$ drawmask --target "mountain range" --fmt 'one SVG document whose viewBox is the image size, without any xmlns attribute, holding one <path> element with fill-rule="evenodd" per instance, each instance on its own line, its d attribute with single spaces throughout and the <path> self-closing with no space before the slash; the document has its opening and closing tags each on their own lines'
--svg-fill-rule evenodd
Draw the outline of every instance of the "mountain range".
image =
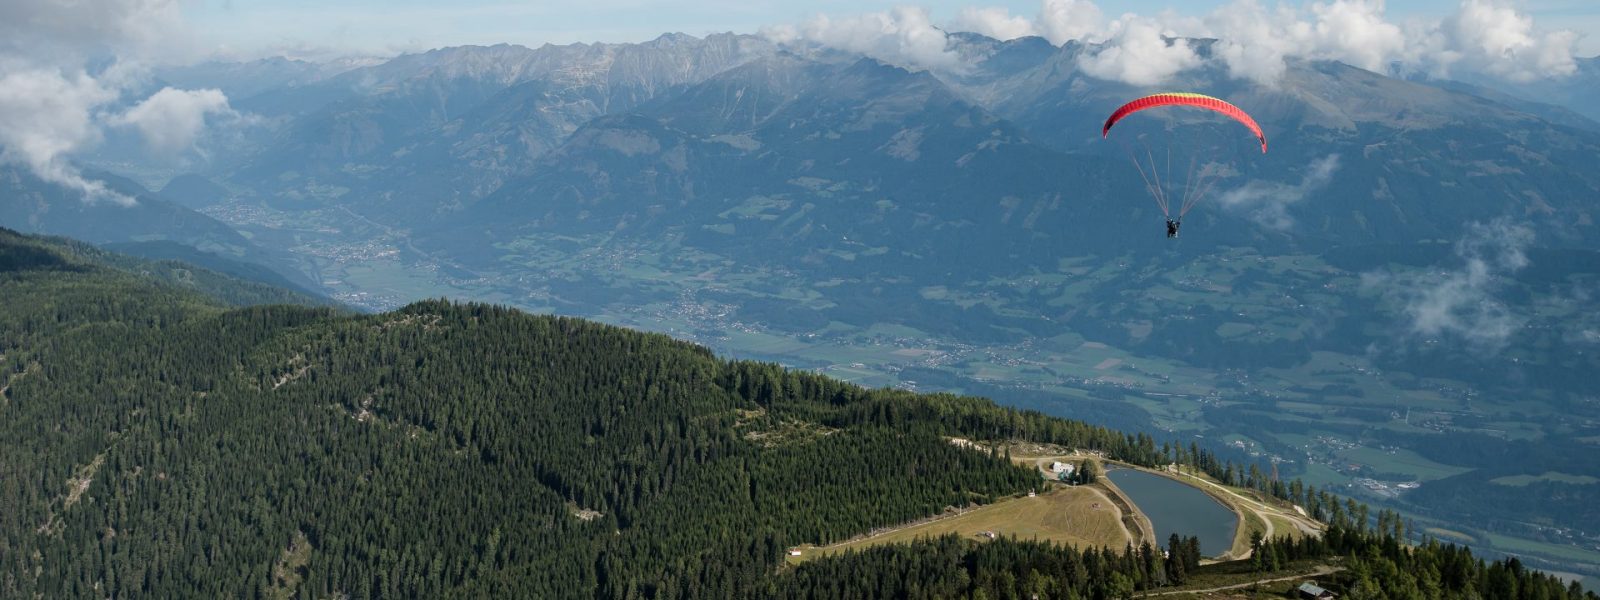
<svg viewBox="0 0 1600 600">
<path fill-rule="evenodd" d="M 1034 37 L 1002 42 L 971 34 L 954 34 L 950 43 L 968 65 L 958 73 L 912 72 L 829 51 L 791 52 L 759 37 L 724 34 L 701 39 L 674 33 L 640 45 L 450 47 L 325 76 L 308 64 L 274 61 L 238 71 L 279 73 L 266 90 L 235 87 L 239 109 L 285 119 L 265 148 L 229 153 L 209 175 L 252 191 L 276 207 L 292 210 L 338 205 L 389 226 L 444 240 L 532 224 L 553 205 L 612 227 L 673 206 L 663 216 L 694 227 L 723 228 L 715 215 L 750 199 L 778 197 L 807 214 L 767 213 L 797 231 L 854 223 L 867 202 L 897 203 L 878 230 L 856 231 L 910 251 L 925 231 L 975 226 L 975 247 L 1014 257 L 1021 239 L 1042 258 L 1093 251 L 1121 239 L 1152 211 L 1120 145 L 1094 139 L 1099 116 L 1141 90 L 1088 77 L 1074 66 L 1087 47 L 1074 43 L 1057 48 Z M 1478 96 L 1390 78 L 1335 63 L 1297 62 L 1276 87 L 1244 84 L 1215 69 L 1197 69 L 1168 84 L 1174 89 L 1203 89 L 1250 108 L 1276 144 L 1267 156 L 1227 163 L 1236 172 L 1213 187 L 1218 197 L 1254 178 L 1293 187 L 1318 158 L 1337 157 L 1338 176 L 1286 204 L 1275 199 L 1201 211 L 1208 242 L 1257 245 L 1381 243 L 1450 238 L 1461 223 L 1507 216 L 1525 219 L 1552 245 L 1592 245 L 1595 234 L 1586 200 L 1600 185 L 1586 165 L 1600 138 L 1574 115 L 1556 122 Z M 805 257 L 835 242 L 815 234 L 785 248 L 766 241 L 787 234 L 748 223 L 723 241 Z M 170 74 L 176 80 L 225 85 L 239 75 L 215 67 Z M 654 140 L 620 158 L 603 142 L 620 136 Z M 440 242 L 436 247 L 450 256 L 482 253 L 486 244 Z M 589 181 L 584 172 L 639 173 L 637 180 Z M 792 180 L 830 186 L 828 204 Z M 1211 151 L 1169 139 L 1181 154 Z M 711 141 L 687 146 L 655 134 Z M 905 223 L 928 218 L 950 222 L 906 228 Z M 1168 133 L 1138 130 L 1146 145 Z M 586 206 L 605 196 L 609 216 Z M 708 201 L 688 203 L 681 198 L 687 189 Z M 861 135 L 840 137 L 847 121 Z M 975 185 L 949 181 L 964 172 Z M 672 165 L 639 162 L 654 155 Z M 910 231 L 903 241 L 880 237 Z M 991 164 L 961 164 L 988 156 Z"/>
</svg>

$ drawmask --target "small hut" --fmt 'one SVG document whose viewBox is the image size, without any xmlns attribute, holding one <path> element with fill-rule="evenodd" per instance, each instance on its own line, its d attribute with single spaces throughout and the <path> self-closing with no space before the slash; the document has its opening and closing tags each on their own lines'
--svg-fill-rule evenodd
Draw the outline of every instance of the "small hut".
<svg viewBox="0 0 1600 600">
<path fill-rule="evenodd" d="M 1298 597 L 1305 600 L 1333 600 L 1337 598 L 1335 594 L 1311 582 L 1306 582 L 1297 587 Z"/>
</svg>

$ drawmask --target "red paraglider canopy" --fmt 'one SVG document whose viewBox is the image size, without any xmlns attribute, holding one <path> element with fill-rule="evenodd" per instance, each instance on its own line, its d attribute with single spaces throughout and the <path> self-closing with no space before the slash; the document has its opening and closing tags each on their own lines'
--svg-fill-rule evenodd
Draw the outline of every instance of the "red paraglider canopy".
<svg viewBox="0 0 1600 600">
<path fill-rule="evenodd" d="M 1136 99 L 1116 109 L 1103 126 L 1103 138 L 1108 137 L 1110 129 L 1118 122 L 1129 115 L 1142 110 L 1163 106 L 1176 105 L 1192 106 L 1216 111 L 1236 120 L 1244 125 L 1253 133 L 1260 143 L 1262 154 L 1267 152 L 1267 141 L 1261 129 L 1252 117 L 1237 107 L 1223 100 L 1201 94 L 1173 92 L 1175 93 L 1160 93 Z"/>
</svg>

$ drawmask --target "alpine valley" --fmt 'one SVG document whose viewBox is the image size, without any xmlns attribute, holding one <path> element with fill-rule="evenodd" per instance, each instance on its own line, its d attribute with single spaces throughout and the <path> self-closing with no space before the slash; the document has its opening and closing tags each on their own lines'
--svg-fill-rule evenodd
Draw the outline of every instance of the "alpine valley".
<svg viewBox="0 0 1600 600">
<path fill-rule="evenodd" d="M 47 476 L 0 458 L 0 492 L 28 509 L 7 515 L 0 596 L 23 590 L 49 598 L 136 585 L 157 598 L 208 581 L 207 593 L 484 597 L 595 589 L 594 597 L 762 596 L 959 595 L 1047 589 L 1098 598 L 1155 586 L 1152 568 L 1138 569 L 1135 544 L 1090 556 L 1016 540 L 976 546 L 945 537 L 779 568 L 786 548 L 842 542 L 883 527 L 1044 489 L 1034 470 L 1005 452 L 1008 442 L 1090 450 L 1130 468 L 1188 464 L 1207 478 L 1304 510 L 1335 532 L 1282 553 L 1306 569 L 1339 568 L 1348 590 L 1388 569 L 1422 573 L 1383 546 L 1410 539 L 1441 564 L 1469 564 L 1437 543 L 1468 544 L 1480 557 L 1517 559 L 1473 583 L 1568 591 L 1521 569 L 1524 564 L 1575 579 L 1600 576 L 1600 321 L 1600 115 L 1594 114 L 1595 58 L 1568 80 L 1523 87 L 1376 73 L 1338 62 L 1291 58 L 1273 85 L 1237 78 L 1211 58 L 1217 40 L 1185 40 L 1206 63 L 1153 88 L 1095 78 L 1081 67 L 1096 44 L 950 33 L 944 67 L 912 69 L 843 50 L 741 34 L 667 34 L 645 43 L 450 47 L 378 61 L 213 63 L 154 71 L 155 84 L 222 89 L 246 123 L 202 142 L 207 160 L 183 166 L 144 160 L 116 138 L 80 162 L 137 203 L 88 205 L 20 168 L 0 169 L 0 227 L 0 270 L 8 303 L 71 288 L 83 297 L 71 310 L 8 311 L 0 322 L 59 340 L 0 335 L 6 456 L 43 456 L 43 439 L 71 442 Z M 1169 136 L 1191 136 L 1203 164 L 1147 153 L 1175 194 L 1198 173 L 1216 182 L 1173 240 L 1131 159 Z M 1230 121 L 1202 111 L 1146 112 L 1103 139 L 1103 119 L 1127 99 L 1170 89 L 1199 90 L 1249 110 L 1272 144 L 1266 155 Z M 195 530 L 149 512 L 179 503 L 261 537 L 183 535 L 189 553 L 143 563 L 159 546 L 138 529 Z M 88 350 L 122 335 L 114 359 L 140 375 L 83 382 L 71 375 L 105 367 Z M 1028 583 L 1029 570 L 985 571 L 1015 556 L 1089 574 Z M 442 516 L 410 490 L 426 489 L 471 510 L 457 530 L 426 525 Z M 118 410 L 68 412 L 56 380 L 117 401 Z M 104 580 L 61 573 L 63 557 L 93 555 Z M 262 480 L 281 483 L 270 498 L 235 499 L 220 491 Z M 137 292 L 183 307 L 151 312 L 115 298 Z M 118 453 L 123 439 L 171 439 L 141 453 Z M 924 572 L 972 578 L 898 589 Z M 846 585 L 867 573 L 895 573 L 862 588 Z M 297 432 L 321 441 L 309 451 L 287 441 Z M 1361 502 L 1385 516 L 1371 532 Z M 349 525 L 383 514 L 359 535 Z"/>
</svg>

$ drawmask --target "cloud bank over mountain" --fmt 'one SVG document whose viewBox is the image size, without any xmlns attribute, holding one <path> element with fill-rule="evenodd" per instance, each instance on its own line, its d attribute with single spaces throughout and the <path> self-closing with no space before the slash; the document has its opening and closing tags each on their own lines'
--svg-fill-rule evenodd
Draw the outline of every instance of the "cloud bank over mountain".
<svg viewBox="0 0 1600 600">
<path fill-rule="evenodd" d="M 997 7 L 970 7 L 941 29 L 929 21 L 925 10 L 910 8 L 849 18 L 818 17 L 800 27 L 778 28 L 793 34 L 780 40 L 800 39 L 857 52 L 905 66 L 934 69 L 949 65 L 949 53 L 941 51 L 946 31 L 971 31 L 1004 40 L 1037 35 L 1057 45 L 1075 41 L 1091 47 L 1080 59 L 1080 67 L 1095 77 L 1138 85 L 1156 85 L 1183 71 L 1207 63 L 1182 38 L 1217 38 L 1213 60 L 1225 66 L 1233 77 L 1270 85 L 1281 77 L 1290 59 L 1335 60 L 1377 72 L 1448 77 L 1463 71 L 1519 82 L 1571 75 L 1578 69 L 1574 55 L 1580 36 L 1571 30 L 1545 30 L 1514 6 L 1499 0 L 1463 0 L 1452 14 L 1440 19 L 1399 21 L 1388 17 L 1384 0 L 1326 0 L 1298 6 L 1237 0 L 1198 17 L 1168 11 L 1152 15 L 1128 13 L 1110 19 L 1092 0 L 1042 0 L 1038 14 L 1028 18 Z"/>
<path fill-rule="evenodd" d="M 811 42 L 825 46 L 867 55 L 891 64 L 914 69 L 953 69 L 959 67 L 959 56 L 947 48 L 947 37 L 944 31 L 934 26 L 927 10 L 919 7 L 904 6 L 885 12 L 877 12 L 839 18 L 819 15 L 799 25 L 782 25 L 769 28 L 763 32 L 766 37 L 780 43 Z"/>
<path fill-rule="evenodd" d="M 134 200 L 109 190 L 101 183 L 84 178 L 71 162 L 72 155 L 97 145 L 107 125 L 129 125 L 141 133 L 153 149 L 171 152 L 191 147 L 209 115 L 231 113 L 225 96 L 214 90 L 195 92 L 165 89 L 124 112 L 116 113 L 111 106 L 142 81 L 147 64 L 170 59 L 188 47 L 178 2 L 170 0 L 92 0 L 65 3 L 46 0 L 19 0 L 0 4 L 0 162 L 22 165 L 41 178 L 81 192 L 86 201 L 107 201 L 130 205 Z"/>
<path fill-rule="evenodd" d="M 83 179 L 66 160 L 67 154 L 94 143 L 100 137 L 93 112 L 96 108 L 114 99 L 117 94 L 84 72 L 65 73 L 57 69 L 20 67 L 5 59 L 0 60 L 12 63 L 0 65 L 0 162 L 23 164 L 40 178 L 78 190 L 90 199 L 105 199 L 125 203 L 130 200 L 107 190 L 103 184 Z"/>
</svg>

